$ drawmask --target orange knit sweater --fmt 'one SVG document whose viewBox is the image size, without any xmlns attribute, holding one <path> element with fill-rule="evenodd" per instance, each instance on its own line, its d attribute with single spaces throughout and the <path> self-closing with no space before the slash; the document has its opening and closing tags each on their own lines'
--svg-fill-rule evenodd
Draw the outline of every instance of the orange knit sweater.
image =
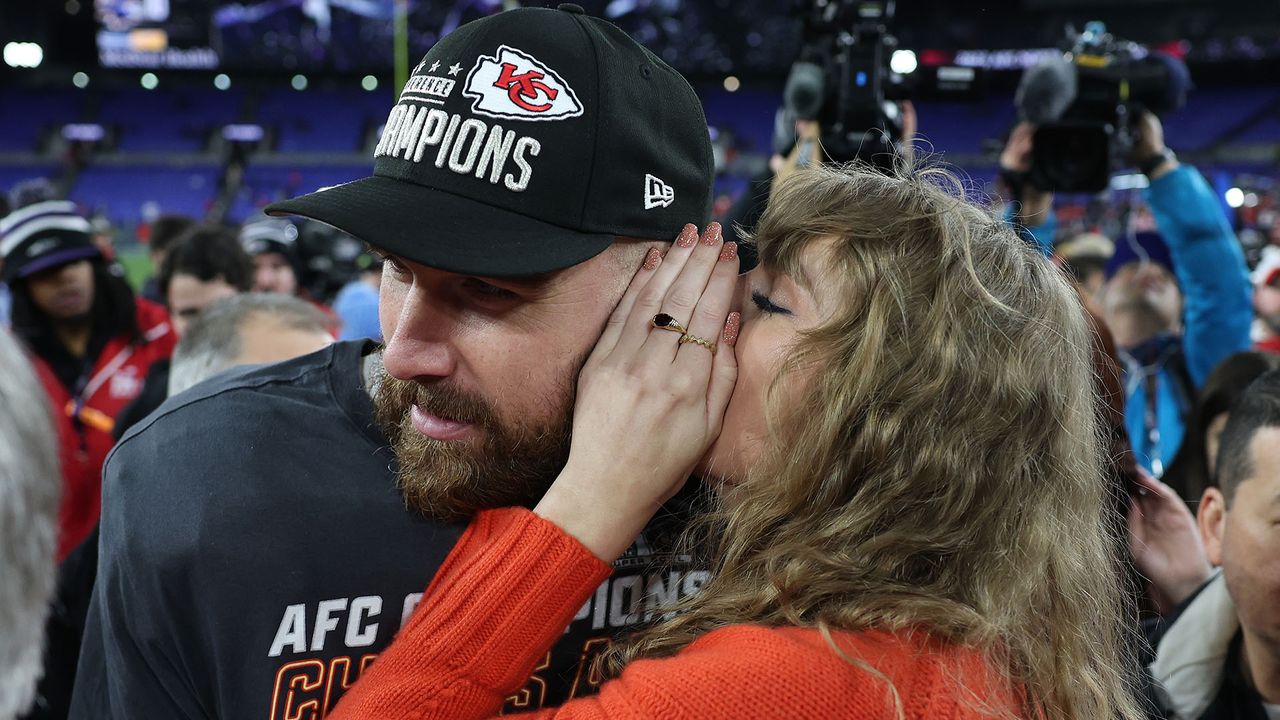
<svg viewBox="0 0 1280 720">
<path fill-rule="evenodd" d="M 497 715 L 505 698 L 523 686 L 533 670 L 611 568 L 553 524 L 522 508 L 480 512 L 440 569 L 418 609 L 395 640 L 340 702 L 330 720 L 385 718 L 483 718 Z M 538 718 L 660 718 L 669 720 L 732 718 L 893 718 L 895 714 L 884 679 L 838 656 L 814 629 L 734 625 L 707 634 L 671 658 L 633 661 L 616 680 L 604 683 L 598 696 L 577 699 L 532 715 Z M 906 717 L 939 720 L 987 717 L 978 705 L 1019 714 L 1014 692 L 1000 682 L 976 652 L 936 641 L 924 633 L 835 633 L 841 650 L 891 679 L 901 697 Z"/>
</svg>

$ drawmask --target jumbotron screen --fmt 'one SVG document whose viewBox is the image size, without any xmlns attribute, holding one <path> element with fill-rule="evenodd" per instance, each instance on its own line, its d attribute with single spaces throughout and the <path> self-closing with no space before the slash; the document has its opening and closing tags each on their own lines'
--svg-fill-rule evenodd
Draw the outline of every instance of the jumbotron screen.
<svg viewBox="0 0 1280 720">
<path fill-rule="evenodd" d="M 246 0 L 239 2 L 204 0 L 96 0 L 99 62 L 105 67 L 168 69 L 260 69 L 294 71 L 385 71 L 392 66 L 394 40 L 393 19 L 395 0 Z M 422 55 L 439 38 L 466 21 L 502 10 L 502 0 L 464 0 L 457 2 L 410 2 L 410 55 Z"/>
</svg>

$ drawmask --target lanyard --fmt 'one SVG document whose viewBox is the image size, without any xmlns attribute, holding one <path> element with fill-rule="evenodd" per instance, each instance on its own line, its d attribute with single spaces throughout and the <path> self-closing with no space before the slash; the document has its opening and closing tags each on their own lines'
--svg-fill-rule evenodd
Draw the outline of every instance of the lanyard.
<svg viewBox="0 0 1280 720">
<path fill-rule="evenodd" d="M 1144 427 L 1146 439 L 1146 452 L 1151 461 L 1152 474 L 1157 478 L 1161 477 L 1163 473 L 1163 463 L 1158 454 L 1160 445 L 1160 433 L 1157 406 L 1158 380 L 1158 372 L 1153 372 L 1145 375 L 1144 379 L 1145 397 L 1144 420 Z"/>
<path fill-rule="evenodd" d="M 94 408 L 87 407 L 87 402 L 111 376 L 115 374 L 131 356 L 133 352 L 133 346 L 125 346 L 96 373 L 90 377 L 87 371 L 78 379 L 72 396 L 64 409 L 71 419 L 75 428 L 79 432 L 82 450 L 86 449 L 85 426 L 110 434 L 114 427 L 114 418 Z"/>
</svg>

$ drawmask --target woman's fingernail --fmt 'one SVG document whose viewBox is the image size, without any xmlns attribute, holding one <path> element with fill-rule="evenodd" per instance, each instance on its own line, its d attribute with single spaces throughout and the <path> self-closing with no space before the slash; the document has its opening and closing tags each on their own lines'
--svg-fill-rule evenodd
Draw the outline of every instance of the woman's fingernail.
<svg viewBox="0 0 1280 720">
<path fill-rule="evenodd" d="M 688 248 L 694 245 L 698 238 L 697 228 L 692 224 L 686 224 L 675 242 L 679 247 Z"/>
<path fill-rule="evenodd" d="M 708 246 L 713 246 L 720 242 L 722 237 L 722 230 L 721 225 L 717 222 L 712 222 L 707 228 L 702 237 L 702 244 Z"/>
<path fill-rule="evenodd" d="M 643 264 L 643 268 L 650 271 L 656 268 L 662 260 L 662 253 L 656 248 L 650 248 Z"/>
<path fill-rule="evenodd" d="M 736 259 L 737 257 L 737 243 L 730 241 L 723 244 L 719 257 L 719 259 L 724 261 Z"/>
<path fill-rule="evenodd" d="M 727 318 L 722 335 L 722 342 L 731 346 L 735 344 L 739 334 L 741 319 L 741 314 L 737 312 L 731 312 Z"/>
</svg>

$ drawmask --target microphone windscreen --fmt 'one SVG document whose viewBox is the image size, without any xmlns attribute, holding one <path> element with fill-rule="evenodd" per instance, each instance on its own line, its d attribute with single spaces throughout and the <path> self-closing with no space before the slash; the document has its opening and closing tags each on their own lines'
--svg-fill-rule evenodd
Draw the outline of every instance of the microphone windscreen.
<svg viewBox="0 0 1280 720">
<path fill-rule="evenodd" d="M 796 119 L 807 120 L 816 119 L 822 107 L 825 93 L 825 76 L 823 70 L 816 64 L 805 62 L 797 62 L 792 65 L 784 90 L 784 100 L 788 108 L 793 111 Z"/>
<path fill-rule="evenodd" d="M 1014 98 L 1022 119 L 1037 125 L 1057 122 L 1076 98 L 1077 91 L 1077 78 L 1075 68 L 1063 58 L 1052 58 L 1025 70 Z"/>
</svg>

